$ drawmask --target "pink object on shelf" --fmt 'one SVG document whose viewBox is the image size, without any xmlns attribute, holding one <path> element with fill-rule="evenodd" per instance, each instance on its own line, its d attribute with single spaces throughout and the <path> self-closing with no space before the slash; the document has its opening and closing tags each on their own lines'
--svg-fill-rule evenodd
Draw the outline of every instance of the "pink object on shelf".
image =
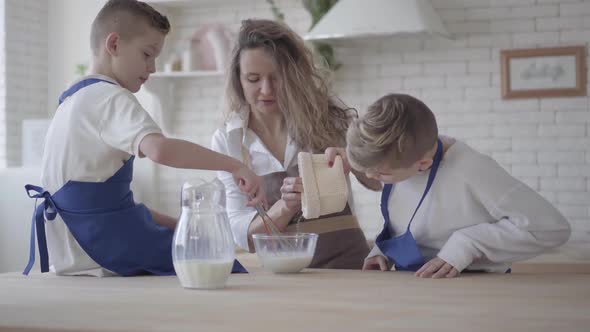
<svg viewBox="0 0 590 332">
<path fill-rule="evenodd" d="M 233 39 L 232 33 L 224 26 L 220 24 L 207 24 L 200 28 L 191 38 L 191 46 L 193 57 L 193 65 L 199 70 L 215 70 L 220 71 L 224 70 L 230 55 Z"/>
</svg>

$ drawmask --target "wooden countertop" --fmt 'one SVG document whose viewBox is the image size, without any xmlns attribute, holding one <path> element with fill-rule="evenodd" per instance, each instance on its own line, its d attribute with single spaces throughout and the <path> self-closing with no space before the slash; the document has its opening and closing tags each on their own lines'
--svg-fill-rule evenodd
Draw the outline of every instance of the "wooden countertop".
<svg viewBox="0 0 590 332">
<path fill-rule="evenodd" d="M 558 252 L 554 252 L 550 253 L 547 253 L 525 261 L 512 263 L 512 269 L 513 273 L 537 273 L 544 274 L 553 273 L 560 274 L 567 273 L 590 274 L 590 261 L 586 259 L 573 258 L 562 253 Z M 590 332 L 590 326 L 588 330 Z"/>
<path fill-rule="evenodd" d="M 63 330 L 82 331 L 305 331 L 399 331 L 416 330 L 449 331 L 590 331 L 590 274 L 465 274 L 459 278 L 442 280 L 420 279 L 403 272 L 367 272 L 344 270 L 305 270 L 301 274 L 275 275 L 250 266 L 251 274 L 231 275 L 227 289 L 203 291 L 182 289 L 176 277 L 136 277 L 128 278 L 60 277 L 50 274 L 35 274 L 25 277 L 17 273 L 0 274 L 0 330 L 33 331 Z"/>
</svg>

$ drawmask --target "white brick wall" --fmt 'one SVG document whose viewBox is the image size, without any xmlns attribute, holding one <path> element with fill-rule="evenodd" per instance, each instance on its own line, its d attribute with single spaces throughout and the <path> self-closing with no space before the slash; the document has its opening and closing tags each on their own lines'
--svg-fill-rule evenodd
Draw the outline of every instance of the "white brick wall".
<svg viewBox="0 0 590 332">
<path fill-rule="evenodd" d="M 7 0 L 2 2 L 5 7 L 3 13 L 4 26 L 2 66 L 0 84 L 2 91 L 3 101 L 0 107 L 0 166 L 19 166 L 21 162 L 21 121 L 28 118 L 46 117 L 47 87 L 47 22 L 48 4 L 46 0 Z"/>
<path fill-rule="evenodd" d="M 7 163 L 6 142 L 6 105 L 5 101 L 6 93 L 6 74 L 5 51 L 5 1 L 1 0 L 0 3 L 0 168 L 5 167 Z"/>
<path fill-rule="evenodd" d="M 395 37 L 374 41 L 339 41 L 336 48 L 338 59 L 344 66 L 334 75 L 336 92 L 346 102 L 363 112 L 367 105 L 386 92 L 406 92 L 424 100 L 436 113 L 442 133 L 453 135 L 495 158 L 504 167 L 556 205 L 570 220 L 577 230 L 590 230 L 590 105 L 588 97 L 543 99 L 502 100 L 500 93 L 500 74 L 499 51 L 505 48 L 538 47 L 580 44 L 588 46 L 590 39 L 590 0 L 431 0 L 455 39 L 451 40 L 424 40 L 414 37 Z M 172 134 L 208 145 L 213 128 L 221 122 L 223 78 L 194 78 L 178 80 L 176 92 L 177 107 L 172 110 L 176 126 Z M 241 19 L 252 17 L 273 17 L 264 0 L 241 1 L 231 0 L 218 5 L 214 2 L 188 10 L 171 10 L 176 35 L 168 42 L 171 47 L 179 44 L 178 40 L 190 35 L 197 24 L 220 21 L 237 29 Z M 379 195 L 365 190 L 353 183 L 357 212 L 368 237 L 374 237 L 382 224 L 377 207 Z M 181 179 L 199 176 L 213 176 L 210 172 L 192 172 L 163 169 L 161 186 L 167 212 L 176 214 L 178 191 Z M 285 12 L 287 21 L 297 32 L 304 33 L 309 25 L 309 18 L 298 0 L 279 0 L 278 5 Z"/>
</svg>

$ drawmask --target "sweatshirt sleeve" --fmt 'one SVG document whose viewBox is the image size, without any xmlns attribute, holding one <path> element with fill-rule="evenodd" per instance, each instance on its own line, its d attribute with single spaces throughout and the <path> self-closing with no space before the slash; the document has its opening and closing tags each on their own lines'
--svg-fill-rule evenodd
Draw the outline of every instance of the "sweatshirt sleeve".
<svg viewBox="0 0 590 332">
<path fill-rule="evenodd" d="M 570 225 L 561 213 L 549 202 L 533 190 L 510 175 L 496 163 L 490 157 L 486 165 L 480 165 L 479 174 L 487 175 L 475 177 L 468 183 L 468 187 L 477 202 L 481 204 L 488 210 L 494 221 L 482 223 L 456 230 L 438 253 L 439 257 L 446 261 L 460 271 L 464 269 L 476 260 L 484 258 L 495 263 L 508 263 L 531 258 L 566 242 L 570 234 Z"/>
</svg>

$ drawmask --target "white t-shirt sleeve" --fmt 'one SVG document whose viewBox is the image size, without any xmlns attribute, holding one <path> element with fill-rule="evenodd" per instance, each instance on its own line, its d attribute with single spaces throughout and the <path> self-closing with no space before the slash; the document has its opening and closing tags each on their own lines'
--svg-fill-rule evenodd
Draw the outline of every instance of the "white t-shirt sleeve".
<svg viewBox="0 0 590 332">
<path fill-rule="evenodd" d="M 247 207 L 247 196 L 241 192 L 235 182 L 231 173 L 222 171 L 217 171 L 217 178 L 225 185 L 226 203 L 226 208 L 232 230 L 234 241 L 241 249 L 249 251 L 248 238 L 248 230 L 251 223 L 256 216 L 256 210 L 252 207 Z M 227 138 L 221 130 L 217 130 L 214 134 L 212 140 L 211 149 L 217 152 L 228 155 L 235 158 L 240 159 L 239 156 L 232 156 L 229 152 Z"/>
<path fill-rule="evenodd" d="M 133 155 L 140 156 L 139 147 L 142 139 L 149 134 L 160 134 L 163 132 L 147 112 L 130 92 L 126 91 L 120 91 L 110 97 L 105 106 L 105 111 L 100 128 L 100 135 L 102 140 L 108 145 L 112 147 L 126 152 Z"/>
<path fill-rule="evenodd" d="M 455 231 L 437 255 L 460 271 L 482 256 L 495 263 L 508 263 L 533 257 L 562 244 L 567 240 L 570 234 L 569 224 L 554 206 L 533 190 L 511 176 L 490 158 L 484 163 L 478 163 L 479 172 L 470 177 L 467 185 L 474 198 L 488 210 L 490 214 L 496 221 L 488 223 L 482 223 Z M 477 174 L 486 174 L 486 176 L 477 176 Z"/>
</svg>

